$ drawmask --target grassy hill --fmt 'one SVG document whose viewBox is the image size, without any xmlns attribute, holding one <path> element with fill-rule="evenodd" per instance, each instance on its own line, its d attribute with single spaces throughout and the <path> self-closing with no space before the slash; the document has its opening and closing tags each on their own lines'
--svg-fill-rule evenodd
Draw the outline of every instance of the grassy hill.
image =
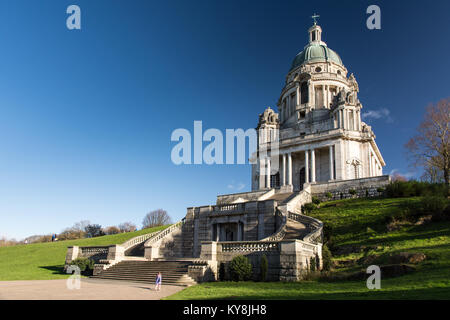
<svg viewBox="0 0 450 320">
<path fill-rule="evenodd" d="M 70 276 L 63 273 L 63 267 L 68 246 L 99 246 L 117 244 L 122 243 L 136 236 L 160 230 L 165 228 L 165 226 L 131 232 L 92 238 L 44 243 L 31 244 L 0 248 L 0 281 L 13 280 L 42 280 L 66 278 Z"/>
<path fill-rule="evenodd" d="M 188 288 L 168 298 L 171 299 L 450 299 L 450 221 L 431 222 L 423 224 L 403 223 L 392 229 L 387 226 L 388 218 L 396 213 L 403 204 L 418 202 L 420 198 L 392 198 L 388 199 L 356 199 L 335 201 L 322 203 L 319 209 L 314 210 L 309 214 L 323 221 L 329 231 L 331 227 L 334 269 L 330 277 L 292 283 L 269 282 L 243 282 L 238 284 L 230 282 L 205 283 Z M 366 286 L 367 275 L 358 280 L 350 280 L 352 274 L 362 273 L 369 264 L 386 265 L 392 264 L 392 259 L 397 257 L 401 253 L 426 254 L 426 259 L 420 263 L 406 264 L 416 270 L 404 275 L 386 278 L 382 275 L 381 290 L 369 290 Z"/>
</svg>

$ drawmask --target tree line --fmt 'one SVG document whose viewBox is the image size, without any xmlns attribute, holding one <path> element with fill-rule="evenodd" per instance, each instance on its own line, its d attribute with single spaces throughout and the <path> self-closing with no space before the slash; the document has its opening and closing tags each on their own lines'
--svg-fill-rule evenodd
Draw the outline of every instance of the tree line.
<svg viewBox="0 0 450 320">
<path fill-rule="evenodd" d="M 137 226 L 131 222 L 124 222 L 116 226 L 103 227 L 99 224 L 92 223 L 87 220 L 83 220 L 74 224 L 73 226 L 63 229 L 64 230 L 55 236 L 57 241 L 97 237 L 107 235 L 112 235 L 122 233 L 137 231 Z M 145 214 L 142 224 L 142 229 L 151 228 L 164 225 L 171 224 L 172 220 L 166 210 L 158 209 Z M 10 246 L 22 244 L 36 243 L 51 242 L 55 240 L 53 234 L 48 235 L 35 235 L 28 237 L 21 241 L 18 241 L 14 239 L 8 239 L 5 237 L 0 237 L 0 247 Z"/>
</svg>

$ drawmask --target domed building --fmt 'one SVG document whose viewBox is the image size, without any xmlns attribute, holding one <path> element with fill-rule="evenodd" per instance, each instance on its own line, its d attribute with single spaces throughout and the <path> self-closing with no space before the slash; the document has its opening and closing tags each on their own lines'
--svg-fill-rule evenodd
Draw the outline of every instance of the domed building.
<svg viewBox="0 0 450 320">
<path fill-rule="evenodd" d="M 281 188 L 290 192 L 303 190 L 305 183 L 314 184 L 381 176 L 385 163 L 375 141 L 375 136 L 370 126 L 361 121 L 361 113 L 362 105 L 358 98 L 358 84 L 353 74 L 349 76 L 340 56 L 322 41 L 322 28 L 315 23 L 309 30 L 309 42 L 301 52 L 297 54 L 286 77 L 285 84 L 278 101 L 278 114 L 269 107 L 260 117 L 258 127 L 259 131 L 258 156 L 253 166 L 252 179 L 252 191 L 268 188 Z M 271 150 L 270 144 L 276 140 L 277 141 L 275 150 Z"/>
<path fill-rule="evenodd" d="M 187 208 L 186 216 L 179 222 L 162 231 L 141 235 L 122 244 L 108 247 L 69 247 L 66 257 L 66 266 L 79 257 L 90 257 L 97 260 L 94 273 L 98 278 L 146 281 L 155 276 L 141 270 L 163 271 L 166 282 L 187 285 L 197 282 L 214 281 L 222 277 L 230 279 L 228 266 L 234 257 L 243 255 L 250 259 L 253 266 L 253 274 L 257 279 L 263 255 L 267 260 L 267 280 L 295 281 L 303 279 L 309 271 L 322 268 L 323 223 L 318 219 L 305 215 L 305 205 L 311 203 L 314 197 L 325 200 L 359 197 L 380 196 L 381 188 L 389 182 L 389 176 L 382 176 L 382 168 L 385 164 L 375 141 L 375 136 L 370 127 L 361 121 L 361 104 L 358 99 L 358 85 L 353 75 L 347 76 L 347 71 L 339 55 L 328 47 L 322 40 L 322 29 L 315 23 L 309 30 L 309 43 L 294 59 L 278 102 L 278 113 L 269 107 L 259 116 L 257 152 L 252 155 L 252 191 L 217 196 L 216 204 Z"/>
</svg>

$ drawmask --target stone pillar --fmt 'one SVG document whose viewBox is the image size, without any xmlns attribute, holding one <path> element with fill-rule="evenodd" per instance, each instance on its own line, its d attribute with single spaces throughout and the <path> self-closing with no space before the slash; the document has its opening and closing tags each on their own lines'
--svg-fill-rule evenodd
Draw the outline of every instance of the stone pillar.
<svg viewBox="0 0 450 320">
<path fill-rule="evenodd" d="M 216 235 L 214 240 L 213 238 L 213 241 L 219 241 L 220 229 L 220 224 L 216 223 L 215 226 L 215 231 Z"/>
<path fill-rule="evenodd" d="M 322 85 L 322 101 L 323 107 L 327 106 L 325 105 L 325 101 L 326 97 L 325 96 L 325 85 Z"/>
<path fill-rule="evenodd" d="M 360 110 L 358 110 L 358 131 L 361 131 L 361 119 Z"/>
<path fill-rule="evenodd" d="M 307 183 L 311 182 L 309 180 L 309 150 L 306 150 L 305 153 L 305 182 Z"/>
<path fill-rule="evenodd" d="M 298 107 L 300 104 L 300 85 L 298 82 L 296 90 L 297 97 L 296 95 L 296 101 Z"/>
<path fill-rule="evenodd" d="M 353 130 L 356 131 L 357 131 L 357 117 L 356 110 L 354 110 L 352 111 L 353 117 Z"/>
<path fill-rule="evenodd" d="M 238 222 L 237 225 L 237 241 L 242 241 L 242 226 L 240 222 Z"/>
<path fill-rule="evenodd" d="M 65 264 L 67 265 L 71 263 L 71 262 L 77 258 L 78 258 L 79 252 L 79 247 L 77 246 L 71 246 L 70 248 L 69 246 L 66 255 Z"/>
<path fill-rule="evenodd" d="M 290 152 L 288 155 L 288 185 L 292 185 L 292 155 Z"/>
<path fill-rule="evenodd" d="M 215 242 L 209 241 L 205 241 L 201 243 L 201 248 L 200 259 L 205 260 L 209 260 L 216 261 L 217 251 L 217 243 Z"/>
<path fill-rule="evenodd" d="M 269 156 L 267 159 L 266 157 L 266 162 L 267 166 L 266 171 L 266 188 L 270 188 L 271 187 L 270 183 L 271 173 L 271 160 Z"/>
<path fill-rule="evenodd" d="M 258 158 L 259 176 L 259 190 L 264 189 L 265 185 L 265 164 L 264 159 L 261 159 L 259 155 Z"/>
<path fill-rule="evenodd" d="M 281 156 L 283 157 L 282 166 L 283 167 L 282 174 L 282 186 L 285 186 L 286 184 L 286 155 L 284 154 Z"/>
<path fill-rule="evenodd" d="M 329 148 L 329 158 L 330 162 L 329 164 L 330 176 L 330 180 L 334 180 L 334 160 L 333 149 L 333 145 L 330 145 Z"/>
<path fill-rule="evenodd" d="M 125 251 L 123 246 L 115 244 L 117 245 L 110 245 L 108 251 L 107 260 L 122 260 L 125 255 Z"/>
<path fill-rule="evenodd" d="M 313 148 L 311 151 L 311 182 L 316 182 L 315 167 L 315 151 Z"/>
</svg>

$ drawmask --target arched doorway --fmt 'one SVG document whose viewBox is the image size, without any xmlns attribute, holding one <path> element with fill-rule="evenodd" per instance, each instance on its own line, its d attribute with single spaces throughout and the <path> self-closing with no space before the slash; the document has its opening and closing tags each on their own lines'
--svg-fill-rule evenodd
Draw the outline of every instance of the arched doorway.
<svg viewBox="0 0 450 320">
<path fill-rule="evenodd" d="M 304 166 L 300 171 L 300 175 L 299 179 L 300 183 L 300 190 L 303 190 L 303 186 L 306 181 L 305 170 Z"/>
</svg>

